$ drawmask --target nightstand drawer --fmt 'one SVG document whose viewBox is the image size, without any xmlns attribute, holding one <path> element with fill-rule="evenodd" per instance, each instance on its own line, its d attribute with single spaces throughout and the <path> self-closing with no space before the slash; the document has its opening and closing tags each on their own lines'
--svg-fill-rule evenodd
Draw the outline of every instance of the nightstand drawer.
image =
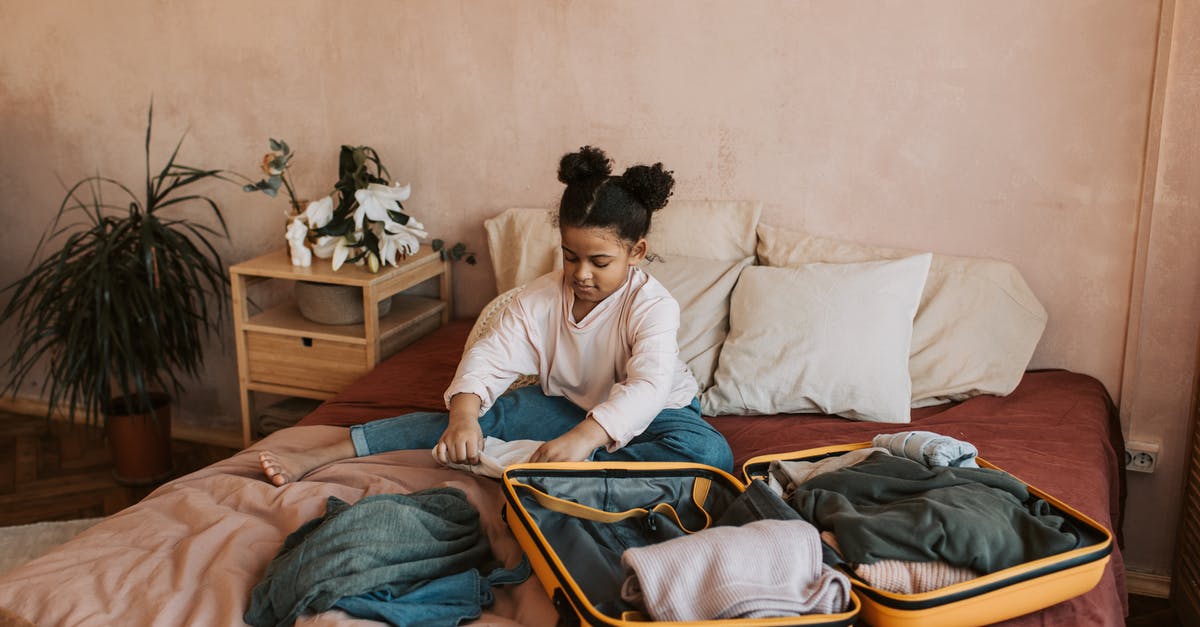
<svg viewBox="0 0 1200 627">
<path fill-rule="evenodd" d="M 246 335 L 249 381 L 257 383 L 267 383 L 326 392 L 339 392 L 369 370 L 366 360 L 366 345 L 340 342 L 319 338 L 307 338 L 249 331 Z"/>
</svg>

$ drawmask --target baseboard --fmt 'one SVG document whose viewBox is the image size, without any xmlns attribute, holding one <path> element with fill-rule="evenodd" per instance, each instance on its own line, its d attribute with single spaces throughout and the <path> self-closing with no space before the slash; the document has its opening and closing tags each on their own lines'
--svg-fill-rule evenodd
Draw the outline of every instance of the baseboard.
<svg viewBox="0 0 1200 627">
<path fill-rule="evenodd" d="M 184 441 L 228 447 L 240 450 L 243 446 L 241 430 L 207 428 L 180 422 L 174 419 L 171 431 L 172 438 Z M 48 412 L 48 405 L 45 401 L 26 397 L 0 396 L 0 411 L 32 416 L 45 417 Z M 70 419 L 66 411 L 58 408 L 50 417 L 55 420 L 66 422 Z M 76 420 L 82 422 L 82 418 L 78 415 Z"/>
<path fill-rule="evenodd" d="M 1170 597 L 1171 577 L 1152 573 L 1133 570 L 1126 570 L 1127 592 L 1131 594 L 1160 598 L 1166 598 Z"/>
<path fill-rule="evenodd" d="M 217 429 L 204 427 L 173 421 L 172 428 L 172 438 L 191 442 L 222 446 L 238 450 L 244 448 L 241 430 Z"/>
</svg>

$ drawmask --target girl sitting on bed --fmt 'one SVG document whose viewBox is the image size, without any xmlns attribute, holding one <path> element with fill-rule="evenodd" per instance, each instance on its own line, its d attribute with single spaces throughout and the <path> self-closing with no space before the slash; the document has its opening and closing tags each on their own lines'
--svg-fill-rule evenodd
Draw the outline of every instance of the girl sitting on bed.
<svg viewBox="0 0 1200 627">
<path fill-rule="evenodd" d="M 660 164 L 629 167 L 622 176 L 611 176 L 611 162 L 600 148 L 585 147 L 562 157 L 557 178 L 566 184 L 558 214 L 564 268 L 533 280 L 511 302 L 492 331 L 467 350 L 445 395 L 449 413 L 419 412 L 354 426 L 345 440 L 318 449 L 289 453 L 262 452 L 259 456 L 266 476 L 277 486 L 300 478 L 316 467 L 345 458 L 397 450 L 431 448 L 439 463 L 478 464 L 485 436 L 501 439 L 545 441 L 531 454 L 530 462 L 575 461 L 689 461 L 731 470 L 733 456 L 724 438 L 701 418 L 697 384 L 678 356 L 679 305 L 664 286 L 637 266 L 647 255 L 646 237 L 653 213 L 665 206 L 675 180 Z M 522 373 L 539 373 L 541 384 L 505 392 Z"/>
</svg>

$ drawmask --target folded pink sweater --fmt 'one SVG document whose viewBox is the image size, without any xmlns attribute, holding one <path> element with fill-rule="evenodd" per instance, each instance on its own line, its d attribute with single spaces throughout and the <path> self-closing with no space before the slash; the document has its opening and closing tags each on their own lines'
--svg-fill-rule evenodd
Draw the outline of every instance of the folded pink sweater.
<svg viewBox="0 0 1200 627">
<path fill-rule="evenodd" d="M 818 531 L 808 522 L 800 520 L 761 520 L 738 527 L 729 526 L 713 527 L 691 535 L 657 544 L 624 551 L 622 561 L 627 577 L 621 593 L 625 600 L 640 606 L 656 621 L 682 621 L 789 616 L 803 614 L 828 614 L 843 612 L 848 604 L 850 584 L 845 575 L 824 565 Z"/>
</svg>

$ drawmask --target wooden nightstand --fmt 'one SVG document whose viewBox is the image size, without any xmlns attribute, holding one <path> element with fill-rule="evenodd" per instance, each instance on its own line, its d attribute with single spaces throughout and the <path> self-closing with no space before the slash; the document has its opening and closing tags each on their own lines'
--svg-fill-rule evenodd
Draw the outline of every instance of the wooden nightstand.
<svg viewBox="0 0 1200 627">
<path fill-rule="evenodd" d="M 285 248 L 230 267 L 241 402 L 243 444 L 248 447 L 254 437 L 254 392 L 325 400 L 331 398 L 386 357 L 449 321 L 452 312 L 451 263 L 442 259 L 440 253 L 425 247 L 396 266 L 386 266 L 375 275 L 360 267 L 347 264 L 334 273 L 328 259 L 314 259 L 312 267 L 294 267 Z M 295 302 L 288 301 L 251 315 L 248 294 L 249 286 L 269 280 L 300 281 L 354 286 L 363 290 L 364 322 L 350 325 L 323 325 L 304 318 Z M 391 312 L 381 318 L 378 314 L 378 303 L 411 287 L 438 278 L 438 298 L 401 294 L 392 300 Z"/>
</svg>

